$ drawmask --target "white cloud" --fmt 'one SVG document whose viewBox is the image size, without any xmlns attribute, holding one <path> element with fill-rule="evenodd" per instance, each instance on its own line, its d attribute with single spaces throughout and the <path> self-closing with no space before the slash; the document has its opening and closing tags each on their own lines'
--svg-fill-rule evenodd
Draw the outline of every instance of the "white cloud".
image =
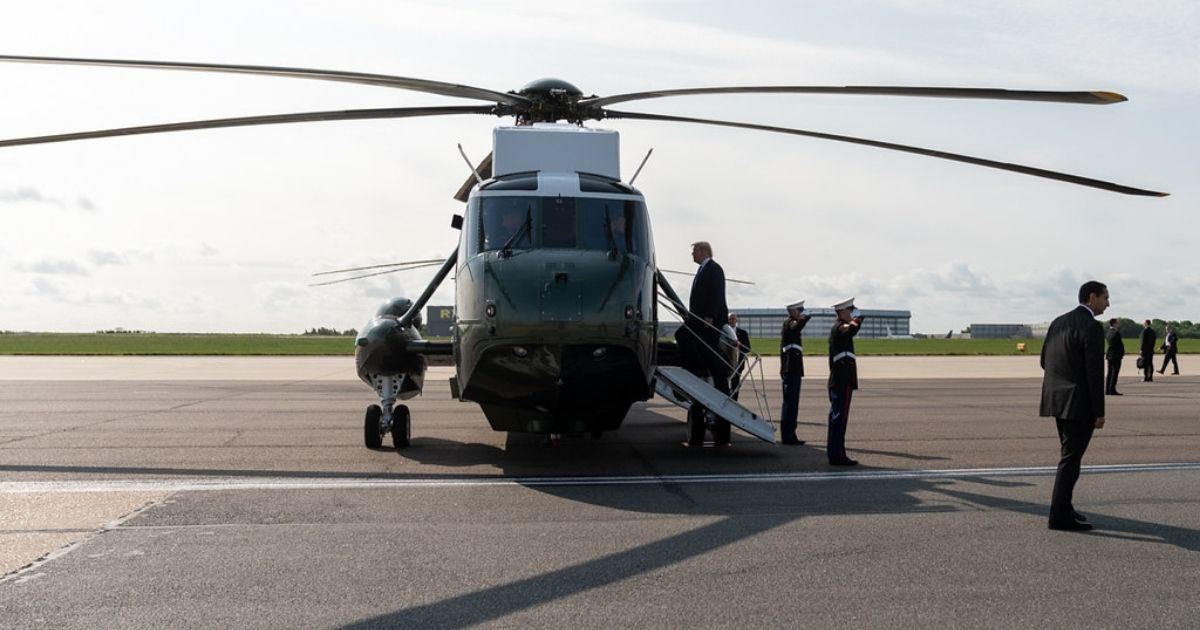
<svg viewBox="0 0 1200 630">
<path fill-rule="evenodd" d="M 13 265 L 14 270 L 27 273 L 33 273 L 51 275 L 70 275 L 85 276 L 90 274 L 89 270 L 81 263 L 73 259 L 55 258 L 49 258 L 27 263 L 19 262 Z"/>
<path fill-rule="evenodd" d="M 935 100 L 748 96 L 653 100 L 627 108 L 777 124 L 945 149 L 1170 190 L 1169 199 L 1135 199 L 924 158 L 768 134 L 629 121 L 596 123 L 621 130 L 626 177 L 650 146 L 656 151 L 639 182 L 652 208 L 660 266 L 687 270 L 690 241 L 712 240 L 728 273 L 760 284 L 729 289 L 739 307 L 764 306 L 808 297 L 820 305 L 855 293 L 878 307 L 912 309 L 917 328 L 959 328 L 974 321 L 1047 319 L 1070 305 L 1077 285 L 1092 274 L 1113 286 L 1114 306 L 1177 319 L 1200 311 L 1196 266 L 1186 235 L 1197 231 L 1194 146 L 1200 145 L 1198 3 L 1153 0 L 1149 3 L 910 0 L 842 3 L 617 1 L 601 11 L 586 3 L 293 2 L 285 15 L 269 2 L 218 0 L 201 5 L 114 0 L 109 2 L 25 3 L 5 14 L 0 37 L 10 52 L 308 66 L 416 76 L 507 91 L 541 75 L 562 76 L 589 93 L 728 84 L 937 84 L 1125 90 L 1132 102 L 1105 108 Z M 57 289 L 103 302 L 126 291 L 126 313 L 78 308 L 72 317 L 46 316 L 35 294 L 16 294 L 19 327 L 279 331 L 358 326 L 384 298 L 421 293 L 432 269 L 334 287 L 302 288 L 315 270 L 448 254 L 457 235 L 445 226 L 459 206 L 447 198 L 467 174 L 453 144 L 460 140 L 478 160 L 496 119 L 466 117 L 261 127 L 0 149 L 0 206 L 5 212 L 4 261 L 74 260 L 90 277 L 57 266 Z M 24 88 L 6 98 L 0 138 L 222 116 L 460 102 L 431 95 L 322 82 L 190 73 L 0 64 L 0 81 Z M 0 269 L 2 287 L 52 286 L 46 276 L 26 277 L 28 264 Z M 432 303 L 452 302 L 453 285 L 447 282 Z"/>
</svg>

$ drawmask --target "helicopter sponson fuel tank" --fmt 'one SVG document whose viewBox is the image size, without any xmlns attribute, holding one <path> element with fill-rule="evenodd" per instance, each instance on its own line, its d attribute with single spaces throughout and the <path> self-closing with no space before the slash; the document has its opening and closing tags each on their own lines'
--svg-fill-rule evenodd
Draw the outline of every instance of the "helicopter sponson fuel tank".
<svg viewBox="0 0 1200 630">
<path fill-rule="evenodd" d="M 357 336 L 355 343 L 355 355 L 357 374 L 365 383 L 378 390 L 382 378 L 396 383 L 395 398 L 404 400 L 412 398 L 421 392 L 427 367 L 427 360 L 424 354 L 412 352 L 408 346 L 413 342 L 422 340 L 418 330 L 421 321 L 415 319 L 409 326 L 402 326 L 400 320 L 413 304 L 412 300 L 405 298 L 393 298 L 380 305 L 375 315 Z"/>
</svg>

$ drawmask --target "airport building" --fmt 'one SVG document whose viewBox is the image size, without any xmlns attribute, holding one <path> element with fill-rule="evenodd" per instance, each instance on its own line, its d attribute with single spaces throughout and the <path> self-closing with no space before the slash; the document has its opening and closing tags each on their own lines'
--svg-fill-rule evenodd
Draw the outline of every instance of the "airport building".
<svg viewBox="0 0 1200 630">
<path fill-rule="evenodd" d="M 903 310 L 865 309 L 860 309 L 864 317 L 859 336 L 869 338 L 902 337 L 910 336 L 911 311 Z M 782 325 L 787 318 L 786 308 L 752 308 L 734 309 L 729 310 L 739 316 L 739 327 L 746 329 L 752 337 L 776 338 L 780 336 Z M 803 332 L 803 337 L 827 337 L 836 319 L 836 314 L 833 308 L 809 308 L 805 311 L 811 318 Z"/>
<path fill-rule="evenodd" d="M 1028 339 L 1034 336 L 1033 331 L 1031 326 L 1026 324 L 973 324 L 970 325 L 970 334 L 972 339 Z"/>
<path fill-rule="evenodd" d="M 859 336 L 870 338 L 903 337 L 910 335 L 911 312 L 907 310 L 862 309 L 864 320 Z M 739 326 L 748 331 L 751 337 L 775 338 L 779 336 L 783 322 L 788 318 L 786 308 L 745 308 L 729 310 L 739 315 Z M 427 306 L 426 313 L 424 335 L 430 337 L 447 337 L 451 335 L 451 327 L 454 321 L 454 310 L 452 306 Z M 812 317 L 803 332 L 805 337 L 827 337 L 837 317 L 832 308 L 809 308 L 805 312 Z M 659 320 L 659 337 L 671 337 L 682 323 L 672 320 Z M 660 308 L 660 315 L 664 314 Z"/>
</svg>

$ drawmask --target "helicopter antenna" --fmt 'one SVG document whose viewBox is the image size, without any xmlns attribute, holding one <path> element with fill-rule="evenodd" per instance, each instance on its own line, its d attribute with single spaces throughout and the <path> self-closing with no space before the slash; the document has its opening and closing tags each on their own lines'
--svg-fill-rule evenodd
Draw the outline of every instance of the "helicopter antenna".
<svg viewBox="0 0 1200 630">
<path fill-rule="evenodd" d="M 467 164 L 478 183 L 482 183 L 484 181 L 475 167 L 471 162 L 461 144 L 462 143 L 458 143 L 457 146 L 460 153 L 464 160 Z"/>
<path fill-rule="evenodd" d="M 653 151 L 653 148 L 650 148 L 637 169 L 629 182 L 629 185 L 632 186 L 634 182 L 640 173 L 642 169 L 648 160 Z"/>
</svg>

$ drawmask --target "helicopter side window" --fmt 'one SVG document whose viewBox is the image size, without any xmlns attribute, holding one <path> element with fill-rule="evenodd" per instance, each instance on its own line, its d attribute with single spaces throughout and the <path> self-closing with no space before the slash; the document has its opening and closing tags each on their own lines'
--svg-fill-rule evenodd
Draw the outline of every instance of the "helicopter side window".
<svg viewBox="0 0 1200 630">
<path fill-rule="evenodd" d="M 531 229 L 525 225 L 527 219 L 535 222 L 533 199 L 525 197 L 486 197 L 481 200 L 480 223 L 482 227 L 480 251 L 499 250 L 507 244 L 513 249 L 528 249 L 532 243 Z"/>
<path fill-rule="evenodd" d="M 545 198 L 543 205 L 542 220 L 542 246 L 549 248 L 575 248 L 577 240 L 576 233 L 576 206 L 574 198 L 559 197 Z"/>
</svg>

